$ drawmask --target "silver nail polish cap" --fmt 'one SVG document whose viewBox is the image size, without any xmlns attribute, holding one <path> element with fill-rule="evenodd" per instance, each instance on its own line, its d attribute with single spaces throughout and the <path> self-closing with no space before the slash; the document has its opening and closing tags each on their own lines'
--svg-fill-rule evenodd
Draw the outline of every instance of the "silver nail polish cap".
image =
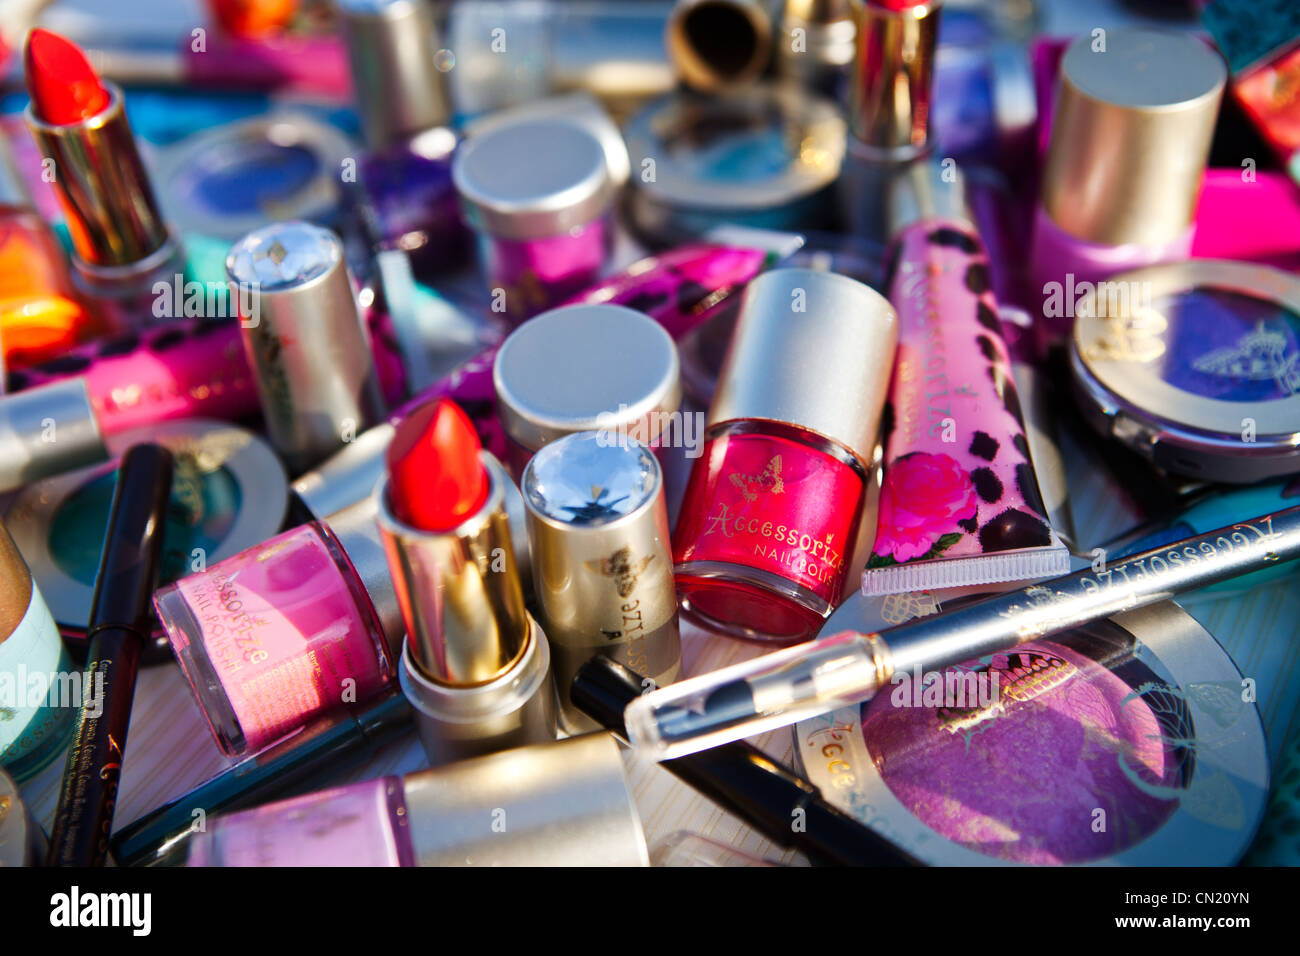
<svg viewBox="0 0 1300 956">
<path fill-rule="evenodd" d="M 759 276 L 748 285 L 707 419 L 708 427 L 731 421 L 757 419 L 794 424 L 838 443 L 854 454 L 865 469 L 871 462 L 892 371 L 897 341 L 897 316 L 889 302 L 868 286 L 839 274 L 802 269 L 778 269 Z"/>
<path fill-rule="evenodd" d="M 607 212 L 617 191 L 607 163 L 605 150 L 595 136 L 576 122 L 557 118 L 523 120 L 495 128 L 466 141 L 457 151 L 453 164 L 453 177 L 464 215 L 475 228 L 496 237 L 525 240 L 557 236 L 594 221 Z"/>
<path fill-rule="evenodd" d="M 84 380 L 78 376 L 0 397 L 0 493 L 13 490 L 33 481 L 91 465 L 107 459 L 108 455 Z"/>
<path fill-rule="evenodd" d="M 357 104 L 367 145 L 372 149 L 381 149 L 426 130 L 448 124 L 450 113 L 448 73 L 455 61 L 449 51 L 440 48 L 432 3 L 427 0 L 338 0 L 342 31 L 349 53 Z"/>
<path fill-rule="evenodd" d="M 668 416 L 679 411 L 681 398 L 680 367 L 676 346 L 662 326 L 642 313 L 617 305 L 578 305 L 558 308 L 534 317 L 509 335 L 496 355 L 493 374 L 500 419 L 510 437 L 531 452 L 569 433 L 599 429 L 617 430 L 647 445 L 657 440 L 669 421 Z"/>
</svg>

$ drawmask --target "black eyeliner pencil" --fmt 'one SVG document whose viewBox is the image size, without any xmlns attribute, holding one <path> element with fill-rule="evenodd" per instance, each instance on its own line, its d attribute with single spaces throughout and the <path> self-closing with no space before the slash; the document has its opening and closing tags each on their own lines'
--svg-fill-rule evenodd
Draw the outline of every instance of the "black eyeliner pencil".
<svg viewBox="0 0 1300 956">
<path fill-rule="evenodd" d="M 917 866 L 920 862 L 824 799 L 816 786 L 742 740 L 663 762 L 662 766 L 703 795 L 740 818 L 780 846 L 801 851 L 816 865 L 843 866 Z M 607 729 L 626 740 L 623 716 L 626 705 L 642 693 L 643 678 L 610 658 L 599 655 L 582 666 L 572 684 L 572 700 L 576 706 Z"/>
<path fill-rule="evenodd" d="M 47 861 L 48 866 L 98 866 L 105 863 L 141 651 L 150 634 L 151 598 L 156 582 L 173 467 L 171 453 L 157 445 L 148 444 L 131 447 L 121 460 L 97 577 L 88 628 L 89 650 L 78 723 L 65 768 Z"/>
</svg>

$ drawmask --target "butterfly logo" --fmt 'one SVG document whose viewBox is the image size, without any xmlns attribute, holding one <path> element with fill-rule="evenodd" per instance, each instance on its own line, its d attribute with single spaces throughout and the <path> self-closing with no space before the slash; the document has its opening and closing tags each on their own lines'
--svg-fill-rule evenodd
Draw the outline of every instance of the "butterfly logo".
<svg viewBox="0 0 1300 956">
<path fill-rule="evenodd" d="M 753 503 L 764 490 L 774 494 L 782 494 L 784 489 L 781 473 L 782 465 L 781 455 L 777 455 L 768 462 L 763 471 L 755 475 L 733 474 L 729 478 L 747 501 Z"/>
<path fill-rule="evenodd" d="M 644 572 L 654 559 L 654 555 L 649 555 L 634 561 L 631 549 L 625 546 L 615 551 L 608 558 L 604 558 L 597 562 L 585 562 L 588 568 L 614 580 L 617 592 L 623 598 L 629 597 L 634 590 L 639 576 Z"/>
<path fill-rule="evenodd" d="M 1192 363 L 1195 369 L 1206 374 L 1246 381 L 1261 381 L 1274 380 L 1285 394 L 1300 394 L 1300 353 L 1286 354 L 1286 337 L 1280 333 L 1267 331 L 1261 322 L 1255 329 L 1242 336 L 1235 345 L 1210 352 Z"/>
</svg>

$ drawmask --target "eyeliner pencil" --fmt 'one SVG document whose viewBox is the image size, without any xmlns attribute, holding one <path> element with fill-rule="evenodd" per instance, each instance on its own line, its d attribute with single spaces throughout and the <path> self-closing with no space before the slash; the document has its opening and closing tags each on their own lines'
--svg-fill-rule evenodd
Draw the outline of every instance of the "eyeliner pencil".
<svg viewBox="0 0 1300 956">
<path fill-rule="evenodd" d="M 746 742 L 732 742 L 713 749 L 663 762 L 664 768 L 783 848 L 800 850 L 816 865 L 843 866 L 920 866 L 917 860 L 824 799 L 816 786 Z M 639 696 L 644 685 L 641 676 L 606 656 L 597 656 L 582 666 L 573 681 L 571 692 L 574 704 L 608 730 L 626 739 L 623 715 L 626 705 Z"/>
<path fill-rule="evenodd" d="M 88 630 L 89 646 L 78 723 L 66 764 L 47 859 L 48 866 L 101 866 L 106 858 L 141 650 L 150 635 L 150 597 L 156 584 L 173 464 L 171 454 L 160 446 L 147 444 L 131 447 L 123 457 L 118 474 L 95 587 Z"/>
</svg>

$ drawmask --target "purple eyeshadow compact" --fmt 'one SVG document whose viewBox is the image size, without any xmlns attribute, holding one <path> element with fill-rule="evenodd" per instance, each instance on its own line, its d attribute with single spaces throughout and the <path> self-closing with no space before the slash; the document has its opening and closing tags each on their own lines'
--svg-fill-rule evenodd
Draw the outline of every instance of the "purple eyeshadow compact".
<svg viewBox="0 0 1300 956">
<path fill-rule="evenodd" d="M 889 689 L 866 703 L 805 721 L 795 728 L 795 747 L 807 775 L 829 799 L 919 859 L 932 865 L 1044 865 L 1227 866 L 1236 864 L 1248 848 L 1263 816 L 1268 792 L 1268 760 L 1262 725 L 1247 683 L 1215 639 L 1178 605 L 1166 602 L 964 663 L 941 673 L 896 674 Z M 923 593 L 870 598 L 857 593 L 828 620 L 822 633 L 876 629 L 962 601 Z"/>
<path fill-rule="evenodd" d="M 1256 264 L 1215 260 L 1193 260 L 1132 271 L 1095 284 L 1082 283 L 1063 303 L 1076 309 L 1070 361 L 1075 390 L 1085 415 L 1098 430 L 1123 442 L 1166 471 L 1210 481 L 1249 483 L 1300 471 L 1300 279 L 1285 272 Z"/>
</svg>

